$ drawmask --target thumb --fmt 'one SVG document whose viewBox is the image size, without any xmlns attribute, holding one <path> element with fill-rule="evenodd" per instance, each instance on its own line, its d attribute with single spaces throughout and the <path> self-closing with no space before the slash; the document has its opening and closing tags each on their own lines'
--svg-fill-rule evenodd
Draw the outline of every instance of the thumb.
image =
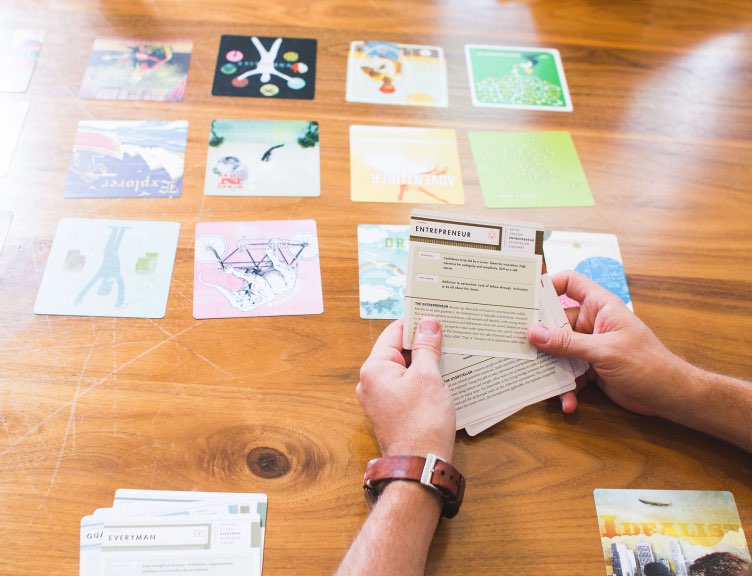
<svg viewBox="0 0 752 576">
<path fill-rule="evenodd" d="M 442 328 L 440 323 L 436 318 L 428 317 L 421 320 L 418 324 L 413 340 L 411 358 L 411 367 L 415 365 L 416 369 L 439 372 L 439 362 L 441 353 L 442 337 Z"/>
<path fill-rule="evenodd" d="M 528 340 L 539 350 L 554 355 L 581 359 L 592 363 L 596 354 L 595 344 L 592 340 L 595 336 L 578 333 L 569 328 L 551 328 L 543 324 L 538 324 L 530 329 L 528 333 Z"/>
</svg>

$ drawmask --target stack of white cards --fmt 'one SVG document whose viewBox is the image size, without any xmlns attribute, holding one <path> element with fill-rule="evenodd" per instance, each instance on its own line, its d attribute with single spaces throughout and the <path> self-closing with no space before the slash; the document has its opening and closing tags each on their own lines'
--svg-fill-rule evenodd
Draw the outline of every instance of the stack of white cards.
<svg viewBox="0 0 752 576">
<path fill-rule="evenodd" d="M 193 492 L 118 489 L 111 508 L 102 508 L 81 519 L 80 554 L 80 576 L 133 576 L 147 574 L 188 574 L 198 573 L 210 576 L 261 576 L 266 522 L 267 498 L 266 494 Z"/>
<path fill-rule="evenodd" d="M 537 322 L 568 329 L 569 323 L 543 264 L 543 231 L 541 226 L 532 223 L 504 222 L 414 210 L 411 217 L 407 284 L 405 296 L 404 347 L 410 350 L 414 333 L 420 318 L 433 315 L 441 321 L 443 328 L 442 374 L 453 395 L 457 416 L 457 429 L 464 428 L 473 436 L 530 404 L 573 390 L 576 378 L 588 368 L 585 364 L 537 352 L 527 341 L 527 331 Z"/>
</svg>

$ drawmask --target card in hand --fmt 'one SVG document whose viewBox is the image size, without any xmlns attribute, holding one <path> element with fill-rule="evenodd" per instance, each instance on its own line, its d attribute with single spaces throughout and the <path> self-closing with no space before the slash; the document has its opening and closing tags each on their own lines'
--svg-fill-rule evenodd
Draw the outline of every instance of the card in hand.
<svg viewBox="0 0 752 576">
<path fill-rule="evenodd" d="M 185 93 L 188 70 L 192 49 L 192 42 L 188 40 L 164 40 L 129 38 L 97 38 L 94 43 L 80 93 L 80 98 L 114 100 L 182 101 Z"/>
<path fill-rule="evenodd" d="M 0 35 L 0 92 L 10 92 L 21 93 L 27 90 L 33 72 L 44 41 L 45 32 L 37 30 L 1 30 Z"/>
<path fill-rule="evenodd" d="M 60 220 L 52 246 L 34 308 L 36 314 L 119 317 L 162 318 L 165 313 L 179 231 L 179 223 L 144 221 L 64 218 Z"/>
<path fill-rule="evenodd" d="M 377 225 L 359 224 L 358 232 L 360 316 L 365 319 L 398 319 L 403 315 L 408 255 L 407 249 L 409 238 L 408 225 Z"/>
<path fill-rule="evenodd" d="M 215 318 L 318 314 L 323 313 L 323 304 L 316 223 L 312 220 L 285 220 L 280 221 L 232 222 L 198 223 L 196 227 L 194 293 L 194 317 L 198 319 Z"/>
<path fill-rule="evenodd" d="M 237 96 L 267 98 L 313 99 L 315 90 L 317 40 L 313 39 L 225 35 L 221 38 L 212 92 L 216 96 Z"/>
<path fill-rule="evenodd" d="M 181 196 L 188 122 L 184 121 L 83 121 L 78 124 L 65 192 L 65 198 L 164 197 Z"/>
<path fill-rule="evenodd" d="M 314 121 L 280 120 L 212 120 L 204 189 L 206 195 L 231 196 L 320 196 L 319 125 Z"/>
</svg>

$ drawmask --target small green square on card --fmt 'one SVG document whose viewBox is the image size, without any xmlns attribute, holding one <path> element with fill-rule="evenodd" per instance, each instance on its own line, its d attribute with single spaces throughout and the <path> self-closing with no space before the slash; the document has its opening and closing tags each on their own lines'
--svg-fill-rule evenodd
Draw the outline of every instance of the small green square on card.
<svg viewBox="0 0 752 576">
<path fill-rule="evenodd" d="M 494 132 L 470 132 L 469 138 L 485 204 L 490 208 L 569 207 L 576 206 L 591 206 L 595 203 L 570 134 L 564 131 L 544 132 Z"/>
</svg>

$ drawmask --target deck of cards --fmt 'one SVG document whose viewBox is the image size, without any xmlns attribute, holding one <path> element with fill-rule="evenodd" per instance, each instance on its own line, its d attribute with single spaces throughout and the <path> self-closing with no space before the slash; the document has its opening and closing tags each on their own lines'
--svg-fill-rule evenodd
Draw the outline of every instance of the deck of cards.
<svg viewBox="0 0 752 576">
<path fill-rule="evenodd" d="M 198 573 L 210 576 L 261 576 L 266 526 L 267 495 L 257 493 L 225 493 L 119 489 L 116 493 L 111 507 L 97 509 L 93 514 L 82 517 L 80 525 L 80 576 L 135 576 L 145 574 L 169 574 Z"/>
</svg>

